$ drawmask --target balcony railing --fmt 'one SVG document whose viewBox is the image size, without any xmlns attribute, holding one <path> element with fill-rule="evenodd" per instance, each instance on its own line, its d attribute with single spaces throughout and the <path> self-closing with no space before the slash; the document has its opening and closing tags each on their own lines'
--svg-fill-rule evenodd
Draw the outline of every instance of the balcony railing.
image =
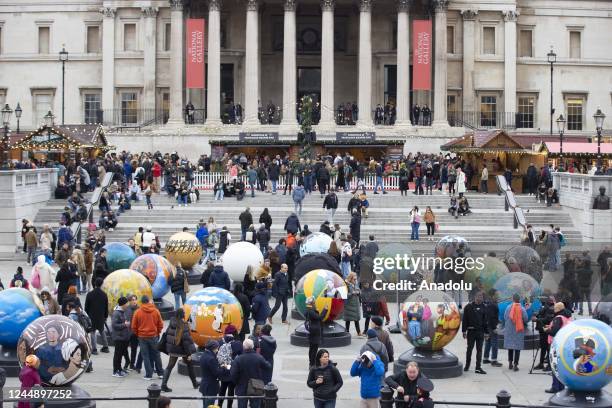
<svg viewBox="0 0 612 408">
<path fill-rule="evenodd" d="M 98 121 L 97 123 L 102 123 L 108 126 L 118 128 L 116 129 L 127 128 L 140 128 L 153 125 L 159 125 L 164 124 L 168 121 L 169 113 L 167 110 L 159 109 L 134 109 L 129 108 L 125 109 L 110 109 L 97 111 L 95 116 Z M 87 121 L 91 119 L 85 118 Z"/>
<path fill-rule="evenodd" d="M 464 127 L 475 130 L 494 129 L 516 129 L 517 127 L 528 128 L 533 127 L 535 122 L 535 114 L 524 114 L 512 112 L 502 112 L 470 111 L 452 111 L 448 113 L 448 120 L 450 125 L 456 127 Z"/>
</svg>

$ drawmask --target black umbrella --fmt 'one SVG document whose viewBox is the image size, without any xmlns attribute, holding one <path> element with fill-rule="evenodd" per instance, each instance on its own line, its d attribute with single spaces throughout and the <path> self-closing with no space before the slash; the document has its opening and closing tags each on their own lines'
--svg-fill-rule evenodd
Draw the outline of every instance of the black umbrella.
<svg viewBox="0 0 612 408">
<path fill-rule="evenodd" d="M 307 254 L 302 257 L 296 262 L 295 267 L 294 278 L 296 282 L 309 272 L 316 269 L 326 269 L 334 272 L 343 277 L 338 263 L 331 255 L 324 253 L 310 253 L 312 254 Z"/>
</svg>

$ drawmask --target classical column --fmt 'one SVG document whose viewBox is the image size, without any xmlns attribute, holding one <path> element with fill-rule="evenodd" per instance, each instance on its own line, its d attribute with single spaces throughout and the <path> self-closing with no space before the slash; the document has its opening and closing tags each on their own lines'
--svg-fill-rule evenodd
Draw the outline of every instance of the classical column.
<svg viewBox="0 0 612 408">
<path fill-rule="evenodd" d="M 505 61 L 504 70 L 504 111 L 506 112 L 504 120 L 514 122 L 513 116 L 516 111 L 516 56 L 517 33 L 516 24 L 518 15 L 518 11 L 510 10 L 503 13 L 505 23 L 504 28 L 504 57 Z"/>
<path fill-rule="evenodd" d="M 410 91 L 409 74 L 409 45 L 410 41 L 409 28 L 409 10 L 412 0 L 397 0 L 397 7 L 398 14 L 397 21 L 397 72 L 396 111 L 397 119 L 395 124 L 398 126 L 403 125 L 410 125 L 410 100 L 409 95 Z"/>
<path fill-rule="evenodd" d="M 258 25 L 259 21 L 259 5 L 258 0 L 247 0 L 246 23 L 246 42 L 245 65 L 245 105 L 244 120 L 245 124 L 258 124 L 259 78 L 259 29 Z"/>
<path fill-rule="evenodd" d="M 296 0 L 285 0 L 284 6 L 285 10 L 284 15 L 283 63 L 283 100 L 282 125 L 295 125 L 296 121 L 296 12 Z"/>
<path fill-rule="evenodd" d="M 156 19 L 158 11 L 157 7 L 142 7 L 144 22 L 144 65 L 143 69 L 144 75 L 144 81 L 143 94 L 144 92 L 143 108 L 151 112 L 155 111 L 156 103 L 156 30 Z M 152 116 L 148 116 L 144 119 L 151 117 Z"/>
<path fill-rule="evenodd" d="M 475 54 L 475 21 L 478 11 L 469 9 L 461 12 L 463 19 L 463 76 L 462 99 L 463 97 L 462 110 L 465 112 L 474 112 L 476 109 L 475 104 L 474 81 L 473 83 Z"/>
<path fill-rule="evenodd" d="M 321 117 L 320 121 L 322 126 L 334 126 L 334 113 L 335 111 L 334 102 L 334 14 L 335 0 L 321 0 L 322 13 L 321 58 Z"/>
<path fill-rule="evenodd" d="M 434 126 L 448 126 L 447 115 L 447 12 L 448 0 L 434 0 L 435 12 L 435 51 L 434 84 Z"/>
<path fill-rule="evenodd" d="M 172 42 L 170 64 L 170 108 L 168 124 L 184 124 L 183 107 L 183 76 L 184 72 L 183 49 L 184 43 L 183 22 L 183 0 L 170 0 L 171 16 L 171 36 Z"/>
<path fill-rule="evenodd" d="M 103 37 L 102 52 L 102 58 L 103 62 L 102 71 L 102 108 L 104 112 L 104 123 L 110 124 L 114 119 L 113 110 L 115 108 L 114 101 L 115 90 L 114 71 L 115 39 L 115 20 L 116 8 L 104 7 L 99 10 L 103 15 L 103 22 L 102 33 Z"/>
<path fill-rule="evenodd" d="M 359 51 L 359 72 L 358 95 L 358 121 L 360 125 L 369 126 L 373 124 L 371 108 L 372 88 L 372 57 L 371 34 L 371 9 L 373 0 L 360 0 Z"/>
<path fill-rule="evenodd" d="M 221 79 L 220 46 L 220 20 L 221 0 L 209 0 L 208 29 L 208 62 L 207 73 L 208 77 L 207 82 L 207 113 L 206 124 L 221 124 L 221 113 L 220 109 L 221 97 L 220 83 Z"/>
</svg>

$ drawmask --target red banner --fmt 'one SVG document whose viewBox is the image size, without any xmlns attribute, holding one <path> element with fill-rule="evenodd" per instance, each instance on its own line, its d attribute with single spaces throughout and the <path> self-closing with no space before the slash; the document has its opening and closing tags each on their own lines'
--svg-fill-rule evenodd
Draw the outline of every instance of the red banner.
<svg viewBox="0 0 612 408">
<path fill-rule="evenodd" d="M 204 71 L 205 63 L 204 59 L 205 23 L 205 19 L 187 19 L 186 32 L 186 87 L 189 89 L 203 89 L 205 86 L 205 76 Z"/>
<path fill-rule="evenodd" d="M 431 64 L 432 34 L 432 20 L 413 20 L 413 90 L 431 90 Z"/>
</svg>

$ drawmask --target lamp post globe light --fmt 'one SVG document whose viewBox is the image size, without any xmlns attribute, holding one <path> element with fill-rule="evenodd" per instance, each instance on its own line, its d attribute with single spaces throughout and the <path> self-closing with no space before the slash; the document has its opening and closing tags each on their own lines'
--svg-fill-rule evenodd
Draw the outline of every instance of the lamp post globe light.
<svg viewBox="0 0 612 408">
<path fill-rule="evenodd" d="M 17 133 L 21 132 L 20 131 L 20 119 L 22 115 L 22 108 L 20 107 L 20 103 L 18 102 L 16 107 L 14 111 L 16 119 L 17 119 Z"/>
<path fill-rule="evenodd" d="M 563 114 L 560 114 L 556 121 L 557 125 L 557 127 L 560 139 L 560 165 L 562 165 L 563 157 L 563 137 L 565 130 L 566 123 L 566 119 L 564 118 Z"/>
<path fill-rule="evenodd" d="M 3 152 L 2 163 L 8 162 L 9 153 L 8 149 L 9 149 L 8 143 L 9 127 L 10 121 L 13 111 L 8 104 L 6 104 L 1 111 L 0 110 L 2 123 L 4 130 L 2 141 Z"/>
<path fill-rule="evenodd" d="M 65 47 L 62 47 L 62 49 L 59 53 L 59 59 L 62 63 L 62 115 L 61 117 L 62 121 L 62 125 L 64 125 L 65 111 L 65 64 L 67 60 L 68 62 L 68 51 L 66 51 Z"/>
<path fill-rule="evenodd" d="M 597 164 L 599 168 L 601 165 L 601 139 L 603 127 L 604 120 L 606 116 L 598 106 L 597 112 L 593 116 L 596 124 L 597 138 Z"/>
<path fill-rule="evenodd" d="M 553 117 L 554 113 L 553 102 L 553 72 L 554 68 L 553 67 L 556 62 L 556 57 L 558 56 L 554 52 L 551 45 L 551 49 L 547 56 L 548 62 L 550 65 L 550 134 L 553 135 Z"/>
</svg>

